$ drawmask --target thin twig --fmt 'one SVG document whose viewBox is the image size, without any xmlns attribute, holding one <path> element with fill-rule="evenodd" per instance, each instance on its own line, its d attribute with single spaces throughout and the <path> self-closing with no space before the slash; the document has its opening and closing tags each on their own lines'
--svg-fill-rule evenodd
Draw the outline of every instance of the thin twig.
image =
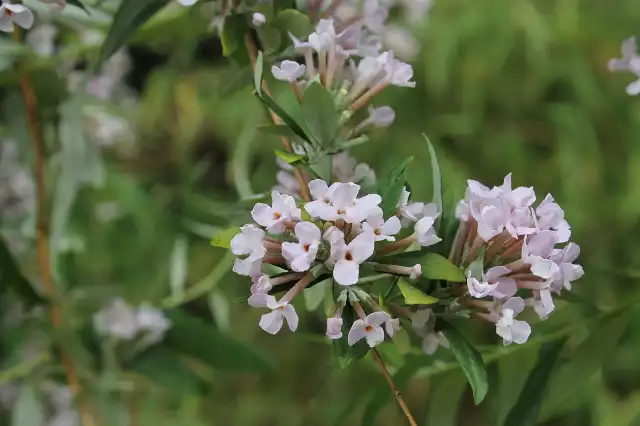
<svg viewBox="0 0 640 426">
<path fill-rule="evenodd" d="M 299 169 L 294 168 L 293 171 L 295 177 L 298 182 L 300 195 L 304 200 L 309 201 L 311 198 L 309 193 L 308 184 L 306 180 Z M 246 33 L 244 39 L 245 45 L 251 64 L 252 69 L 255 69 L 257 57 L 257 49 L 249 33 Z M 278 115 L 269 108 L 270 117 L 273 124 L 279 125 L 283 122 Z M 292 152 L 291 144 L 287 138 L 283 136 L 279 136 L 284 147 L 287 151 Z M 264 92 L 271 96 L 267 83 L 263 78 L 262 85 Z"/>
<path fill-rule="evenodd" d="M 418 426 L 418 424 L 412 415 L 407 406 L 401 394 L 395 385 L 391 376 L 384 362 L 380 356 L 376 348 L 372 348 L 372 356 L 374 360 L 379 366 L 385 379 L 394 395 L 395 399 L 402 410 L 408 421 L 411 426 Z"/>
<path fill-rule="evenodd" d="M 45 174 L 46 162 L 44 141 L 39 127 L 37 109 L 37 100 L 28 73 L 23 63 L 19 63 L 20 69 L 20 85 L 26 108 L 29 135 L 32 142 L 36 157 L 35 173 L 37 196 L 37 244 L 38 260 L 44 292 L 48 295 L 51 301 L 49 313 L 53 327 L 57 329 L 62 326 L 62 318 L 56 302 L 55 288 L 53 282 L 48 244 L 48 228 L 46 202 L 47 196 L 45 182 Z M 77 406 L 83 426 L 92 426 L 96 424 L 83 396 L 78 376 L 72 360 L 62 347 L 59 347 L 61 359 L 68 385 L 77 397 Z M 20 28 L 15 28 L 13 35 L 14 41 L 22 44 L 22 37 Z"/>
</svg>

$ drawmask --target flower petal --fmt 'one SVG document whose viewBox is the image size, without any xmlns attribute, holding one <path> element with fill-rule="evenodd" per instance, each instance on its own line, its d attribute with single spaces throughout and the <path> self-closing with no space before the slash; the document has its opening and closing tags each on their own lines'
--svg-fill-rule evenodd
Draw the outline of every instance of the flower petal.
<svg viewBox="0 0 640 426">
<path fill-rule="evenodd" d="M 341 260 L 336 263 L 333 272 L 333 276 L 338 284 L 347 286 L 356 284 L 359 278 L 359 266 L 356 262 L 352 261 L 345 260 Z"/>
<path fill-rule="evenodd" d="M 382 311 L 377 311 L 370 314 L 366 317 L 366 323 L 371 326 L 378 327 L 380 326 L 387 321 L 391 320 L 391 316 L 387 313 Z"/>
<path fill-rule="evenodd" d="M 395 216 L 391 216 L 382 226 L 381 229 L 383 234 L 389 236 L 396 235 L 401 229 L 401 223 L 399 218 Z"/>
<path fill-rule="evenodd" d="M 352 240 L 348 245 L 348 249 L 351 254 L 356 262 L 361 263 L 363 262 L 373 255 L 375 242 L 375 235 L 371 233 L 362 233 Z"/>
<path fill-rule="evenodd" d="M 352 346 L 360 340 L 366 337 L 367 334 L 365 330 L 365 326 L 366 326 L 364 321 L 360 319 L 355 320 L 348 334 L 348 339 L 347 339 L 349 346 Z"/>
<path fill-rule="evenodd" d="M 379 327 L 376 327 L 371 331 L 366 334 L 366 340 L 369 346 L 372 348 L 381 343 L 384 341 L 384 332 L 382 328 L 383 327 L 377 326 Z"/>
<path fill-rule="evenodd" d="M 293 333 L 297 330 L 299 322 L 298 316 L 293 305 L 287 304 L 282 313 L 287 322 L 289 328 Z"/>
<path fill-rule="evenodd" d="M 270 206 L 263 203 L 257 203 L 254 207 L 251 212 L 252 217 L 254 221 L 262 226 L 266 227 L 272 223 L 274 219 L 274 211 Z"/>
<path fill-rule="evenodd" d="M 295 233 L 298 239 L 301 244 L 310 244 L 314 242 L 319 242 L 321 238 L 321 232 L 319 228 L 314 224 L 310 222 L 298 222 L 295 227 Z"/>
<path fill-rule="evenodd" d="M 308 186 L 311 194 L 315 200 L 323 200 L 327 194 L 328 188 L 327 184 L 324 180 L 316 179 L 309 182 Z"/>
<path fill-rule="evenodd" d="M 279 310 L 275 310 L 271 312 L 262 315 L 259 322 L 259 326 L 265 331 L 270 334 L 274 335 L 278 333 L 282 327 L 284 320 L 282 312 Z"/>
</svg>

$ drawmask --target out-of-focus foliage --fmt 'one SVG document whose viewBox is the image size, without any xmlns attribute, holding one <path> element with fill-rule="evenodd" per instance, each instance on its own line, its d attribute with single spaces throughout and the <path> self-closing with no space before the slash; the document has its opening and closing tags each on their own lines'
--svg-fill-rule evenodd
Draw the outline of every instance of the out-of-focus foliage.
<svg viewBox="0 0 640 426">
<path fill-rule="evenodd" d="M 262 106 L 248 87 L 231 91 L 235 76 L 251 80 L 249 74 L 224 60 L 220 40 L 206 32 L 210 22 L 190 10 L 171 5 L 144 25 L 133 38 L 131 66 L 125 78 L 132 92 L 107 101 L 73 95 L 61 77 L 85 64 L 65 64 L 82 52 L 89 61 L 97 57 L 100 45 L 80 43 L 76 29 L 83 24 L 104 31 L 117 2 L 86 2 L 90 14 L 70 6 L 54 20 L 59 23 L 59 52 L 53 57 L 34 59 L 31 73 L 42 110 L 43 129 L 52 153 L 49 181 L 54 268 L 68 323 L 90 322 L 91 315 L 113 296 L 121 295 L 131 302 L 151 301 L 168 309 L 185 300 L 188 319 L 171 316 L 175 326 L 164 345 L 125 366 L 127 375 L 97 374 L 87 348 L 64 333 L 42 333 L 47 316 L 34 316 L 12 327 L 21 314 L 12 295 L 3 295 L 1 307 L 4 319 L 0 352 L 0 400 L 18 398 L 13 410 L 0 410 L 0 424 L 40 425 L 35 406 L 56 410 L 49 394 L 61 371 L 44 366 L 56 365 L 57 353 L 48 350 L 48 339 L 58 340 L 77 361 L 81 376 L 110 425 L 288 425 L 403 424 L 404 420 L 374 363 L 368 357 L 342 372 L 320 316 L 307 315 L 305 331 L 269 337 L 255 326 L 259 315 L 246 307 L 247 283 L 230 273 L 232 259 L 223 248 L 212 248 L 208 241 L 221 228 L 246 222 L 246 209 L 235 201 L 271 189 L 277 169 L 272 151 L 281 147 L 277 137 L 254 129 L 266 121 Z M 437 0 L 429 14 L 413 31 L 421 50 L 414 60 L 416 90 L 388 90 L 382 97 L 396 110 L 397 122 L 364 146 L 355 148 L 352 153 L 386 174 L 406 157 L 415 156 L 407 178 L 416 197 L 428 199 L 433 191 L 429 146 L 421 134 L 426 133 L 437 151 L 443 180 L 445 205 L 461 197 L 467 177 L 494 184 L 511 171 L 517 184 L 535 185 L 538 194 L 552 192 L 570 220 L 586 274 L 565 297 L 572 304 L 559 302 L 555 317 L 537 326 L 528 345 L 497 348 L 491 330 L 473 330 L 489 371 L 490 388 L 483 405 L 474 406 L 472 393 L 450 353 L 439 352 L 433 357 L 401 350 L 401 344 L 379 348 L 414 414 L 426 425 L 503 425 L 528 378 L 545 352 L 543 343 L 567 338 L 546 388 L 538 396 L 538 420 L 525 424 L 627 426 L 640 415 L 640 324 L 638 320 L 640 258 L 640 100 L 626 96 L 627 77 L 607 72 L 607 59 L 618 55 L 620 41 L 634 34 L 640 24 L 640 2 L 628 0 L 610 4 L 595 1 Z M 30 168 L 33 160 L 12 60 L 26 53 L 3 37 L 1 43 L 3 135 L 15 139 L 21 163 Z M 88 104 L 128 121 L 134 137 L 98 148 L 99 142 L 85 137 L 81 112 Z M 24 221 L 2 216 L 2 228 L 10 249 L 18 255 L 24 275 L 38 285 L 36 259 L 30 248 L 35 235 L 32 207 Z M 139 103 L 126 102 L 132 95 Z"/>
</svg>

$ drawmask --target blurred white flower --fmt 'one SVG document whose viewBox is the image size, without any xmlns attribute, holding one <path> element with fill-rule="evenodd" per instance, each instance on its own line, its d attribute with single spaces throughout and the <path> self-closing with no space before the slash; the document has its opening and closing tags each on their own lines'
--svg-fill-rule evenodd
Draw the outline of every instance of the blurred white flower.
<svg viewBox="0 0 640 426">
<path fill-rule="evenodd" d="M 134 338 L 138 330 L 136 310 L 121 298 L 116 298 L 107 306 L 95 314 L 93 319 L 94 327 L 97 333 L 103 336 L 107 336 L 114 337 L 121 340 L 130 340 Z"/>
<path fill-rule="evenodd" d="M 198 0 L 177 0 L 179 4 L 180 4 L 184 6 L 191 6 L 195 4 Z"/>
<path fill-rule="evenodd" d="M 258 27 L 266 23 L 266 16 L 261 13 L 257 13 L 257 12 L 252 14 L 252 24 L 256 27 Z"/>
<path fill-rule="evenodd" d="M 58 33 L 58 30 L 56 26 L 48 23 L 42 23 L 33 28 L 26 36 L 25 40 L 33 49 L 38 56 L 45 57 L 51 57 L 55 51 L 55 39 Z"/>
<path fill-rule="evenodd" d="M 611 71 L 625 71 L 630 72 L 636 75 L 638 79 L 628 85 L 626 90 L 629 95 L 636 95 L 640 94 L 640 57 L 637 51 L 636 37 L 630 37 L 622 42 L 621 48 L 622 58 L 610 59 L 608 66 Z"/>
<path fill-rule="evenodd" d="M 389 337 L 393 337 L 396 332 L 400 330 L 400 320 L 397 318 L 391 318 L 385 322 L 385 330 Z"/>
<path fill-rule="evenodd" d="M 170 328 L 171 324 L 170 320 L 166 317 L 164 313 L 160 310 L 147 303 L 143 303 L 136 309 L 136 317 L 138 328 L 138 332 L 144 332 L 148 333 L 148 339 L 152 344 L 161 340 L 166 331 Z"/>
<path fill-rule="evenodd" d="M 263 203 L 257 203 L 252 210 L 251 214 L 254 220 L 260 225 L 266 228 L 268 232 L 275 234 L 282 234 L 285 230 L 285 222 L 294 220 L 298 222 L 301 218 L 301 211 L 296 205 L 295 199 L 291 196 L 274 191 L 272 191 L 272 207 Z"/>
<path fill-rule="evenodd" d="M 326 335 L 333 340 L 342 338 L 343 332 L 342 334 L 343 319 L 339 317 L 332 317 L 327 319 Z"/>
</svg>

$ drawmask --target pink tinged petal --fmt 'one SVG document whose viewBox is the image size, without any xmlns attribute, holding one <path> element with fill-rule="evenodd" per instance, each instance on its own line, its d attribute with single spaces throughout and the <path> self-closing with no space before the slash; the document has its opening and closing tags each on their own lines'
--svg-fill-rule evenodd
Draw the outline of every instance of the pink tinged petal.
<svg viewBox="0 0 640 426">
<path fill-rule="evenodd" d="M 494 291 L 493 296 L 499 299 L 504 299 L 509 298 L 513 296 L 517 293 L 517 284 L 515 280 L 510 278 L 500 278 L 497 284 L 497 287 Z"/>
<path fill-rule="evenodd" d="M 333 221 L 338 218 L 337 209 L 327 204 L 324 201 L 318 200 L 310 202 L 305 205 L 305 209 L 311 217 L 315 218 L 319 218 L 323 220 L 329 221 Z"/>
<path fill-rule="evenodd" d="M 315 200 L 323 200 L 326 195 L 328 191 L 328 187 L 326 182 L 320 179 L 316 179 L 311 181 L 310 181 L 308 186 L 311 194 Z"/>
<path fill-rule="evenodd" d="M 476 279 L 470 276 L 467 280 L 467 285 L 469 293 L 472 297 L 479 298 L 483 298 L 488 296 L 492 294 L 495 290 L 498 285 L 496 284 L 490 284 L 487 282 L 481 282 Z"/>
<path fill-rule="evenodd" d="M 532 205 L 535 201 L 536 197 L 533 187 L 518 187 L 511 192 L 511 199 L 517 206 L 522 207 L 528 207 Z"/>
<path fill-rule="evenodd" d="M 440 214 L 437 204 L 433 203 L 426 203 L 422 211 L 422 216 L 432 217 L 433 218 L 437 218 Z"/>
<path fill-rule="evenodd" d="M 535 305 L 534 309 L 541 319 L 545 319 L 554 311 L 555 307 L 551 294 L 548 288 L 540 291 L 539 296 L 540 301 Z"/>
<path fill-rule="evenodd" d="M 284 81 L 289 81 L 289 78 L 287 74 L 280 68 L 275 65 L 273 65 L 271 69 L 273 75 L 277 80 Z"/>
<path fill-rule="evenodd" d="M 405 206 L 402 210 L 402 214 L 404 217 L 413 221 L 417 221 L 421 216 L 424 209 L 424 203 L 419 202 L 415 202 Z"/>
<path fill-rule="evenodd" d="M 252 210 L 251 215 L 255 222 L 262 226 L 266 227 L 271 224 L 274 220 L 274 210 L 269 206 L 263 203 L 257 203 Z"/>
<path fill-rule="evenodd" d="M 429 308 L 423 308 L 425 309 L 420 309 L 411 315 L 412 327 L 416 331 L 424 328 L 427 324 L 432 315 L 432 310 Z"/>
<path fill-rule="evenodd" d="M 513 297 L 503 304 L 502 307 L 503 310 L 510 310 L 512 311 L 514 315 L 516 315 L 523 311 L 525 306 L 524 300 L 520 297 Z"/>
<path fill-rule="evenodd" d="M 342 241 L 344 245 L 344 233 L 338 228 L 334 226 L 330 226 L 325 232 L 323 235 L 323 239 L 331 244 L 336 243 L 339 241 Z"/>
<path fill-rule="evenodd" d="M 338 318 L 332 317 L 327 319 L 327 327 L 326 334 L 329 338 L 334 340 L 342 338 L 342 333 L 341 329 L 343 325 L 343 318 Z"/>
<path fill-rule="evenodd" d="M 352 346 L 356 343 L 362 339 L 366 337 L 367 333 L 365 330 L 366 325 L 364 321 L 358 318 L 353 324 L 348 334 L 348 346 Z"/>
<path fill-rule="evenodd" d="M 255 261 L 247 259 L 235 259 L 232 271 L 240 275 L 246 276 L 250 276 L 254 274 L 259 268 L 261 263 L 260 259 Z"/>
<path fill-rule="evenodd" d="M 535 275 L 544 279 L 548 279 L 553 277 L 560 269 L 556 263 L 550 260 L 545 259 L 535 256 L 531 256 L 532 260 L 531 267 L 531 272 Z"/>
<path fill-rule="evenodd" d="M 13 32 L 14 30 L 13 20 L 11 16 L 8 15 L 4 9 L 0 9 L 0 13 L 2 13 L 2 16 L 0 18 L 0 31 L 7 32 Z"/>
<path fill-rule="evenodd" d="M 400 322 L 398 318 L 394 318 L 396 319 L 391 319 L 385 322 L 385 330 L 387 334 L 391 337 L 400 329 Z"/>
<path fill-rule="evenodd" d="M 366 223 L 362 225 L 368 225 L 370 229 L 374 229 L 374 230 L 382 227 L 384 223 L 384 218 L 380 215 L 370 215 L 368 218 L 367 216 Z"/>
<path fill-rule="evenodd" d="M 333 276 L 338 284 L 347 286 L 356 284 L 359 278 L 359 266 L 356 262 L 352 261 L 345 260 L 341 260 L 336 263 L 333 272 Z"/>
<path fill-rule="evenodd" d="M 23 6 L 24 10 L 19 12 L 15 12 L 13 18 L 14 22 L 19 26 L 25 29 L 29 29 L 32 27 L 34 20 L 34 16 L 30 10 Z M 15 6 L 22 6 L 20 5 L 12 5 Z"/>
<path fill-rule="evenodd" d="M 273 234 L 277 235 L 282 234 L 284 233 L 286 228 L 282 220 L 276 220 L 267 226 L 267 231 Z"/>
<path fill-rule="evenodd" d="M 282 310 L 282 314 L 286 320 L 289 328 L 293 332 L 297 331 L 299 321 L 298 316 L 293 305 L 287 304 Z"/>
<path fill-rule="evenodd" d="M 292 261 L 290 263 L 291 269 L 296 272 L 303 272 L 309 270 L 313 261 L 313 259 L 311 259 L 304 255 L 303 255 L 296 258 Z"/>
<path fill-rule="evenodd" d="M 410 196 L 410 192 L 407 191 L 406 187 L 404 187 L 401 194 L 396 206 L 397 208 L 401 208 L 407 205 Z"/>
<path fill-rule="evenodd" d="M 573 243 L 569 243 L 563 250 L 562 261 L 565 263 L 571 263 L 578 258 L 578 257 L 580 253 L 580 248 L 578 244 Z"/>
<path fill-rule="evenodd" d="M 627 94 L 633 96 L 640 94 L 640 79 L 629 84 L 626 89 Z"/>
<path fill-rule="evenodd" d="M 347 250 L 347 246 L 343 239 L 337 239 L 331 243 L 331 254 L 330 256 L 332 260 L 337 261 L 344 260 L 345 255 Z"/>
<path fill-rule="evenodd" d="M 381 343 L 384 341 L 384 333 L 383 329 L 379 326 L 376 327 L 375 327 L 370 331 L 366 332 L 366 340 L 368 345 L 372 348 Z"/>
<path fill-rule="evenodd" d="M 248 300 L 248 304 L 253 307 L 256 308 L 268 307 L 268 305 L 272 304 L 275 300 L 274 296 L 266 294 L 255 294 L 250 296 Z"/>
<path fill-rule="evenodd" d="M 511 335 L 512 341 L 518 344 L 522 344 L 526 343 L 531 333 L 531 328 L 529 324 L 524 321 L 514 320 L 511 329 Z"/>
<path fill-rule="evenodd" d="M 388 236 L 395 235 L 401 230 L 401 223 L 398 217 L 392 216 L 382 225 L 381 229 L 383 234 Z"/>
<path fill-rule="evenodd" d="M 262 294 L 267 294 L 271 290 L 273 286 L 270 279 L 269 275 L 262 275 L 256 280 L 255 280 L 250 289 L 251 293 L 255 295 Z"/>
<path fill-rule="evenodd" d="M 371 313 L 367 316 L 365 321 L 367 325 L 375 327 L 379 327 L 380 326 L 387 321 L 391 320 L 391 316 L 388 313 L 380 311 Z"/>
<path fill-rule="evenodd" d="M 360 189 L 359 185 L 352 183 L 339 183 L 332 195 L 331 200 L 333 206 L 339 209 L 345 209 L 354 205 L 356 197 Z"/>
<path fill-rule="evenodd" d="M 355 238 L 348 245 L 348 250 L 355 262 L 359 263 L 363 262 L 373 255 L 375 242 L 375 236 L 370 233 L 362 233 Z"/>
<path fill-rule="evenodd" d="M 321 235 L 320 229 L 314 224 L 310 222 L 298 222 L 295 227 L 295 232 L 296 236 L 301 244 L 309 244 L 320 241 Z"/>
<path fill-rule="evenodd" d="M 490 282 L 492 281 L 496 281 L 498 278 L 511 272 L 509 268 L 502 266 L 491 267 L 486 273 L 485 276 L 485 280 Z"/>
<path fill-rule="evenodd" d="M 265 331 L 270 334 L 274 335 L 278 333 L 282 327 L 284 320 L 283 313 L 278 309 L 268 313 L 262 315 L 259 322 L 259 326 Z"/>
</svg>

